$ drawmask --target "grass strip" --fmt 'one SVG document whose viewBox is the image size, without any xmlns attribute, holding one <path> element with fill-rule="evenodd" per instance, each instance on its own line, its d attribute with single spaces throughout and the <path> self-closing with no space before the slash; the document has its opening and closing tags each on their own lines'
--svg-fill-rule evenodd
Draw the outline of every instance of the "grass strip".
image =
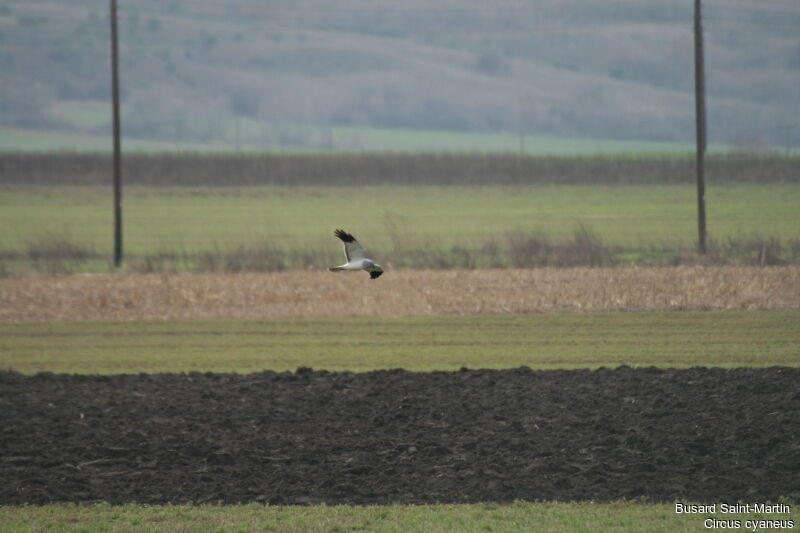
<svg viewBox="0 0 800 533">
<path fill-rule="evenodd" d="M 38 531 L 85 532 L 108 532 L 211 531 L 220 532 L 272 531 L 291 532 L 306 531 L 329 532 L 362 531 L 389 532 L 509 532 L 524 531 L 573 532 L 691 532 L 703 530 L 713 520 L 726 522 L 727 529 L 734 529 L 727 525 L 736 520 L 744 530 L 764 530 L 752 521 L 771 520 L 783 521 L 785 528 L 793 518 L 792 513 L 718 513 L 675 514 L 675 504 L 646 504 L 628 501 L 607 503 L 537 503 L 517 502 L 507 505 L 496 504 L 395 506 L 266 506 L 255 504 L 236 506 L 192 505 L 170 506 L 51 505 L 39 507 L 0 507 L 0 531 L 11 533 Z"/>
<path fill-rule="evenodd" d="M 247 373 L 265 370 L 285 371 L 304 366 L 335 371 L 365 371 L 401 367 L 413 371 L 454 370 L 461 368 L 510 368 L 525 365 L 535 369 L 615 367 L 619 365 L 673 367 L 711 366 L 728 367 L 747 366 L 800 365 L 800 331 L 797 311 L 728 311 L 652 312 L 549 313 L 545 314 L 443 316 L 424 317 L 323 319 L 316 320 L 114 321 L 0 323 L 0 368 L 27 373 L 42 371 L 90 374 L 210 371 Z"/>
</svg>

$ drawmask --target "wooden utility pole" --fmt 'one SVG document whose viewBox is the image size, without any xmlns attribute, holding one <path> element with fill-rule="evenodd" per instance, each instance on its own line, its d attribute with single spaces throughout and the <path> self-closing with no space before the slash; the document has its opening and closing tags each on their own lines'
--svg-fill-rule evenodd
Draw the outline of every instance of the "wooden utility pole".
<svg viewBox="0 0 800 533">
<path fill-rule="evenodd" d="M 705 100 L 704 69 L 703 35 L 702 24 L 702 11 L 701 0 L 694 0 L 694 40 L 695 62 L 695 86 L 696 108 L 696 162 L 697 184 L 698 228 L 699 239 L 698 244 L 700 253 L 706 254 L 706 227 L 705 194 L 704 159 L 706 148 L 706 123 Z"/>
<path fill-rule="evenodd" d="M 114 266 L 119 267 L 122 260 L 122 213 L 121 190 L 121 159 L 119 93 L 118 44 L 117 19 L 117 9 L 116 0 L 110 0 L 111 46 L 112 86 L 113 132 L 113 194 L 114 216 Z"/>
</svg>

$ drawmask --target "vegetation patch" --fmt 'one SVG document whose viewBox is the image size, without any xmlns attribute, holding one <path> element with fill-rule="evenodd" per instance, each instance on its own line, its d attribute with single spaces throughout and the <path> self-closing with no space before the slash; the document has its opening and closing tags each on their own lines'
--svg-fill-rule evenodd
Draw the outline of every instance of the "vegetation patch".
<svg viewBox="0 0 800 533">
<path fill-rule="evenodd" d="M 459 269 L 558 266 L 593 266 L 707 264 L 755 265 L 762 266 L 794 264 L 800 259 L 800 229 L 795 207 L 800 201 L 800 189 L 795 183 L 730 183 L 708 187 L 709 231 L 707 255 L 696 253 L 695 188 L 689 184 L 648 185 L 632 184 L 484 186 L 393 185 L 343 186 L 175 187 L 131 186 L 124 189 L 123 227 L 124 269 L 131 271 L 217 271 L 230 272 L 323 269 L 340 260 L 340 250 L 330 232 L 340 226 L 357 234 L 382 264 L 400 268 Z M 111 188 L 96 186 L 48 186 L 6 185 L 0 191 L 0 273 L 109 271 L 112 246 Z"/>
<path fill-rule="evenodd" d="M 534 368 L 594 368 L 617 365 L 674 367 L 711 366 L 731 367 L 746 366 L 798 365 L 797 350 L 800 334 L 795 326 L 798 311 L 742 312 L 718 312 L 574 313 L 432 317 L 246 321 L 169 321 L 0 323 L 0 367 L 27 373 L 46 371 L 91 374 L 154 372 L 253 372 L 265 370 L 285 371 L 304 366 L 328 370 L 360 372 L 388 368 L 404 368 L 417 371 L 454 370 L 461 368 L 509 368 L 524 365 Z"/>
<path fill-rule="evenodd" d="M 566 502 L 533 503 L 529 502 L 465 504 L 364 506 L 330 506 L 324 505 L 288 506 L 255 504 L 239 505 L 187 505 L 145 506 L 132 504 L 116 506 L 106 504 L 86 505 L 62 504 L 39 506 L 0 506 L 0 519 L 9 533 L 56 529 L 65 532 L 135 532 L 182 531 L 186 532 L 295 531 L 345 532 L 355 530 L 386 532 L 450 533 L 454 531 L 469 533 L 534 531 L 541 530 L 556 533 L 573 533 L 577 531 L 590 531 L 602 533 L 637 533 L 641 531 L 691 533 L 698 531 L 707 517 L 674 513 L 674 505 L 624 500 L 610 503 Z M 735 515 L 739 519 L 756 518 L 755 513 Z"/>
</svg>

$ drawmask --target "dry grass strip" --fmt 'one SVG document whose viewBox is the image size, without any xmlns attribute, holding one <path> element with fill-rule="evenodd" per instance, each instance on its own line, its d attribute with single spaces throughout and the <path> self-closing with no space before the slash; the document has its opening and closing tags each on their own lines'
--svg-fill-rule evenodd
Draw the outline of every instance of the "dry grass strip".
<svg viewBox="0 0 800 533">
<path fill-rule="evenodd" d="M 800 267 L 730 267 L 684 266 L 665 268 L 556 268 L 444 271 L 390 271 L 377 280 L 369 280 L 365 273 L 300 272 L 258 273 L 99 274 L 46 277 L 32 276 L 0 279 L 0 321 L 13 322 L 73 320 L 204 319 L 230 318 L 243 319 L 289 319 L 364 316 L 389 317 L 415 315 L 620 310 L 800 309 Z"/>
</svg>

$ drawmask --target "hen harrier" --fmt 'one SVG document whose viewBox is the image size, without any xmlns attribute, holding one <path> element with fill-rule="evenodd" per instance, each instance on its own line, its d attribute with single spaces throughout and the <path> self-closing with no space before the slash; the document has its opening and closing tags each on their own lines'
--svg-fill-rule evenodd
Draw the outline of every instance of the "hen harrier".
<svg viewBox="0 0 800 533">
<path fill-rule="evenodd" d="M 371 280 L 377 278 L 383 273 L 382 267 L 366 256 L 364 247 L 350 234 L 338 228 L 333 234 L 344 243 L 344 251 L 347 261 L 344 265 L 329 268 L 330 271 L 355 270 L 364 270 L 369 272 Z"/>
</svg>

